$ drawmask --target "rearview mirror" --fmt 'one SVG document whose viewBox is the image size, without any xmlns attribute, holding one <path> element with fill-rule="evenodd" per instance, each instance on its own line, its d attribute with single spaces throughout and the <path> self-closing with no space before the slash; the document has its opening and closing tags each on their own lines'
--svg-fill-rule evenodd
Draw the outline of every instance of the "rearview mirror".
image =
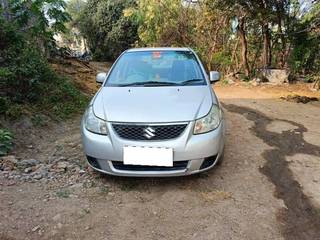
<svg viewBox="0 0 320 240">
<path fill-rule="evenodd" d="M 96 82 L 100 84 L 102 84 L 106 78 L 107 74 L 106 72 L 101 72 L 97 74 L 96 78 Z"/>
<path fill-rule="evenodd" d="M 217 71 L 210 71 L 210 82 L 212 83 L 216 82 L 220 80 L 220 73 Z"/>
</svg>

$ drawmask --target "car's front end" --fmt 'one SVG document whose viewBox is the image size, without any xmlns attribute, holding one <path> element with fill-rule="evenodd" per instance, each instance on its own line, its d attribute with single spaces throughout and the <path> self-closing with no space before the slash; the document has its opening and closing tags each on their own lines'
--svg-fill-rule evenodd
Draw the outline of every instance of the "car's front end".
<svg viewBox="0 0 320 240">
<path fill-rule="evenodd" d="M 127 176 L 179 176 L 202 172 L 211 168 L 215 165 L 223 153 L 225 124 L 222 118 L 219 125 L 215 130 L 201 134 L 193 134 L 195 125 L 195 121 L 188 122 L 151 124 L 143 123 L 118 123 L 108 122 L 106 123 L 108 131 L 107 135 L 96 134 L 86 129 L 84 121 L 82 125 L 83 143 L 89 164 L 95 169 L 102 172 L 114 175 Z M 126 146 L 157 147 L 171 148 L 174 149 L 173 160 L 173 167 L 157 166 L 123 165 L 123 148 Z M 155 130 L 164 140 L 156 138 L 153 140 L 146 140 L 142 133 L 149 127 Z"/>
<path fill-rule="evenodd" d="M 223 155 L 224 147 L 225 123 L 222 110 L 210 86 L 208 79 L 202 83 L 193 85 L 181 85 L 173 86 L 157 85 L 136 86 L 127 85 L 102 87 L 90 104 L 83 118 L 81 127 L 84 150 L 91 167 L 98 171 L 112 175 L 125 176 L 178 176 L 194 174 L 207 170 L 215 166 Z M 163 69 L 156 69 L 157 73 L 167 76 Z M 151 53 L 154 58 L 154 49 Z M 204 70 L 201 64 L 202 72 Z"/>
</svg>

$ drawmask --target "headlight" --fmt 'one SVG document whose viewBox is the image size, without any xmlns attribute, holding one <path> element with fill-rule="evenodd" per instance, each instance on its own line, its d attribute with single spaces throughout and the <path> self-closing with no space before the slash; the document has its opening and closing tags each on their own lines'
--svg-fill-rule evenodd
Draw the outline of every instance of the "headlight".
<svg viewBox="0 0 320 240">
<path fill-rule="evenodd" d="M 108 134 L 106 121 L 96 117 L 94 114 L 92 106 L 89 106 L 86 111 L 84 117 L 84 124 L 86 129 L 91 132 L 99 134 L 106 135 Z"/>
<path fill-rule="evenodd" d="M 206 133 L 215 129 L 219 126 L 222 116 L 222 114 L 221 109 L 216 105 L 214 103 L 209 113 L 204 117 L 200 119 L 196 120 L 194 128 L 194 134 L 197 134 Z"/>
</svg>

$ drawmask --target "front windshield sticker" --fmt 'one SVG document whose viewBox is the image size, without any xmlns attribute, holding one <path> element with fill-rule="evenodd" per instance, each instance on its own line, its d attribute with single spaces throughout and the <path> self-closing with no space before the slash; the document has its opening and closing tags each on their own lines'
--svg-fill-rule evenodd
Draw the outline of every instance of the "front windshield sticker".
<svg viewBox="0 0 320 240">
<path fill-rule="evenodd" d="M 161 58 L 161 52 L 153 52 L 152 54 L 152 58 L 154 59 L 158 59 Z"/>
</svg>

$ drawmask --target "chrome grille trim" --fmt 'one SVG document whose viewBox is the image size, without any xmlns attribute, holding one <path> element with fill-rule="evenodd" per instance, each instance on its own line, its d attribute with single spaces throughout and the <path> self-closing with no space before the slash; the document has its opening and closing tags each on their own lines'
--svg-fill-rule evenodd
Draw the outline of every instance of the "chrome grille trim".
<svg viewBox="0 0 320 240">
<path fill-rule="evenodd" d="M 174 139 L 180 136 L 184 132 L 187 127 L 188 123 L 167 123 L 163 124 L 163 123 L 159 124 L 155 123 L 150 124 L 138 123 L 140 124 L 130 123 L 118 123 L 114 122 L 111 124 L 115 133 L 120 137 L 124 139 L 130 140 L 141 141 L 141 140 L 146 141 L 152 141 L 167 140 Z"/>
</svg>

